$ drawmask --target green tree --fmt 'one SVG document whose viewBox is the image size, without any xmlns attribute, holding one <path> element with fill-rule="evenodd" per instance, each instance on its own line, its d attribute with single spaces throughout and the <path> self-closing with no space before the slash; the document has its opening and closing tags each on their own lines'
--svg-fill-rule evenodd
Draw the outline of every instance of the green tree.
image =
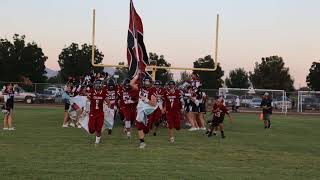
<svg viewBox="0 0 320 180">
<path fill-rule="evenodd" d="M 92 52 L 91 50 L 92 46 L 90 45 L 84 44 L 80 46 L 76 43 L 72 43 L 71 45 L 63 49 L 59 56 L 59 60 L 58 61 L 60 68 L 61 69 L 59 73 L 61 74 L 63 80 L 66 81 L 69 76 L 73 76 L 78 77 L 88 73 L 89 71 L 93 69 L 97 72 L 102 72 L 103 68 L 98 67 L 98 68 L 92 66 L 91 61 L 91 56 Z M 97 49 L 95 49 L 95 57 L 94 62 L 97 64 L 102 62 L 104 56 L 102 52 L 101 52 Z"/>
<path fill-rule="evenodd" d="M 247 72 L 242 68 L 238 68 L 231 71 L 230 70 L 229 76 L 230 77 L 226 78 L 226 83 L 227 87 L 232 88 L 245 88 L 245 89 L 249 87 L 250 86 L 249 81 L 249 76 Z"/>
<path fill-rule="evenodd" d="M 47 78 L 45 75 L 46 74 L 45 67 L 45 62 L 47 59 L 42 50 L 35 42 L 26 42 L 24 34 L 21 36 L 16 33 L 13 37 L 13 42 L 11 42 L 7 39 L 0 39 L 0 81 L 23 81 L 24 78 L 26 78 L 33 82 L 45 82 Z"/>
<path fill-rule="evenodd" d="M 199 74 L 201 80 L 203 84 L 203 88 L 206 89 L 218 89 L 221 87 L 222 87 L 223 82 L 222 78 L 224 74 L 224 72 L 219 64 L 216 70 L 217 71 L 193 71 L 198 74 Z M 194 64 L 194 68 L 211 68 L 214 66 L 214 62 L 210 55 L 207 56 L 203 58 L 200 58 L 196 61 L 192 64 Z"/>
<path fill-rule="evenodd" d="M 164 84 L 169 81 L 173 79 L 172 74 L 169 70 L 165 69 L 157 69 L 156 74 L 156 80 L 159 80 Z M 172 65 L 166 61 L 163 55 L 158 56 L 156 53 L 149 53 L 149 57 L 151 61 L 151 63 L 152 65 L 152 62 L 156 62 L 155 65 L 158 66 L 165 67 L 169 67 Z"/>
<path fill-rule="evenodd" d="M 309 69 L 309 73 L 306 79 L 307 84 L 310 89 L 318 91 L 320 90 L 320 62 L 313 62 L 311 68 Z"/>
<path fill-rule="evenodd" d="M 184 71 L 180 73 L 180 80 L 177 81 L 177 84 L 180 85 L 181 85 L 185 82 L 190 82 L 191 80 L 191 73 L 186 72 L 188 71 Z"/>
<path fill-rule="evenodd" d="M 289 91 L 293 91 L 294 89 L 293 85 L 294 81 L 291 76 L 289 72 L 289 68 L 285 67 L 285 64 L 282 58 L 283 57 L 276 56 L 272 56 L 270 57 L 262 58 L 260 65 L 257 61 L 255 67 L 253 72 L 252 73 L 251 71 L 249 76 L 254 88 L 267 89 L 277 89 Z"/>
<path fill-rule="evenodd" d="M 115 71 L 114 75 L 118 75 L 119 77 L 117 81 L 119 82 L 117 83 L 121 83 L 125 80 L 124 79 L 128 78 L 128 69 L 127 67 L 123 67 L 121 68 L 117 67 L 115 70 Z M 125 63 L 123 62 L 119 62 L 118 65 L 125 65 Z"/>
</svg>

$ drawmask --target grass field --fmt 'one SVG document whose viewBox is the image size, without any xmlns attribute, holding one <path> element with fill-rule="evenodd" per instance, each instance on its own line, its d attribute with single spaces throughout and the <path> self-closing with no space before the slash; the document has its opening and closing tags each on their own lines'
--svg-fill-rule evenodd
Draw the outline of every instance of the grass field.
<svg viewBox="0 0 320 180">
<path fill-rule="evenodd" d="M 121 128 L 116 128 L 112 136 L 103 136 L 103 142 L 97 147 L 93 146 L 94 136 L 87 135 L 83 130 L 75 129 L 61 129 L 62 108 L 28 107 L 20 107 L 15 109 L 14 121 L 17 131 L 11 132 L 0 130 L 0 180 L 11 179 L 91 179 L 160 179 L 164 180 L 171 179 L 254 179 L 282 180 L 289 179 L 320 179 L 320 118 L 303 116 L 291 117 L 285 117 L 278 115 L 273 117 L 273 128 L 269 130 L 264 130 L 258 116 L 253 114 L 235 114 L 235 124 L 230 124 L 226 120 L 226 139 L 222 140 L 218 137 L 206 138 L 202 132 L 190 132 L 183 130 L 176 134 L 176 144 L 167 143 L 166 129 L 162 129 L 158 137 L 146 137 L 147 148 L 143 150 L 137 148 L 138 140 L 135 135 L 131 143 L 123 134 L 122 136 Z"/>
</svg>

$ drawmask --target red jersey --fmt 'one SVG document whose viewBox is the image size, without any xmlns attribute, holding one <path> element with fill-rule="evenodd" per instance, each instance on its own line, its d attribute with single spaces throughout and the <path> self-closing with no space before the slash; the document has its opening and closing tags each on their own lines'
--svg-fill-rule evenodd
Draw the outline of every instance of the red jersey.
<svg viewBox="0 0 320 180">
<path fill-rule="evenodd" d="M 123 89 L 117 93 L 119 93 L 120 106 L 124 106 L 126 107 L 133 106 L 137 105 L 137 102 L 139 98 L 139 91 L 137 90 L 132 89 L 128 90 Z"/>
<path fill-rule="evenodd" d="M 88 95 L 90 102 L 90 114 L 94 114 L 103 113 L 103 105 L 105 100 L 108 96 L 108 94 L 107 92 L 103 90 L 99 91 L 99 92 L 95 90 L 91 90 Z"/>
<path fill-rule="evenodd" d="M 181 103 L 181 101 L 179 100 L 183 99 L 183 95 L 180 90 L 176 89 L 172 92 L 171 90 L 167 90 L 165 97 L 166 110 L 169 111 L 178 111 L 182 108 Z"/>
<path fill-rule="evenodd" d="M 149 88 L 142 88 L 140 91 L 140 96 L 143 96 L 149 99 L 150 101 L 152 96 L 158 97 L 156 96 L 157 92 L 157 89 L 155 87 L 151 87 Z"/>
<path fill-rule="evenodd" d="M 219 120 L 219 118 L 223 119 L 225 115 L 225 114 L 229 114 L 229 110 L 225 107 L 227 106 L 221 105 L 219 105 L 215 103 L 213 106 L 213 110 L 212 110 L 214 118 L 218 118 Z"/>
<path fill-rule="evenodd" d="M 160 104 L 164 104 L 165 101 L 166 89 L 162 88 L 158 88 L 160 89 L 156 89 L 156 93 L 157 103 Z"/>
<path fill-rule="evenodd" d="M 107 90 L 108 98 L 110 101 L 110 107 L 109 108 L 113 109 L 115 107 L 116 103 L 117 95 L 117 91 L 115 90 Z"/>
</svg>

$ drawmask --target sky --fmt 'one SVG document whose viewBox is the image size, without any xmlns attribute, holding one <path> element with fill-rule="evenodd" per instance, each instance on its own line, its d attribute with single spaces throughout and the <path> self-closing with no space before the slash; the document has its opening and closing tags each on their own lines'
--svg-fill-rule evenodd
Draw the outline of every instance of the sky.
<svg viewBox="0 0 320 180">
<path fill-rule="evenodd" d="M 253 72 L 255 62 L 260 62 L 262 57 L 277 55 L 283 57 L 284 61 L 295 81 L 295 87 L 298 88 L 306 85 L 305 80 L 312 62 L 320 60 L 320 19 L 320 0 L 207 0 L 134 0 L 134 4 L 144 23 L 144 34 L 147 51 L 163 55 L 172 66 L 187 67 L 192 67 L 194 61 L 201 57 L 214 54 L 214 45 L 216 13 L 220 14 L 219 61 L 227 76 L 231 69 L 240 68 Z M 40 45 L 48 58 L 45 66 L 59 71 L 58 56 L 62 49 L 73 42 L 80 43 L 91 43 L 92 9 L 96 8 L 96 45 L 105 55 L 104 64 L 116 64 L 121 61 L 126 61 L 126 42 L 129 17 L 129 0 L 58 0 L 52 1 L 46 0 L 1 0 L 0 13 L 0 37 L 11 38 L 14 33 L 26 35 L 26 41 L 34 41 Z"/>
</svg>

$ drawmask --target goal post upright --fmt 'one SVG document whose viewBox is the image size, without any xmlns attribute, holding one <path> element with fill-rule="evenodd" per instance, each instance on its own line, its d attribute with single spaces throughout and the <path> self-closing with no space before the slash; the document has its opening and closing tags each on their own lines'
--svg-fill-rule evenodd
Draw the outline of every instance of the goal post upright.
<svg viewBox="0 0 320 180">
<path fill-rule="evenodd" d="M 152 70 L 152 78 L 155 79 L 155 75 L 157 70 L 159 69 L 174 70 L 187 71 L 185 70 L 198 71 L 212 71 L 210 72 L 216 71 L 219 63 L 218 62 L 218 57 L 219 37 L 219 28 L 220 18 L 219 14 L 217 14 L 216 23 L 216 32 L 215 43 L 214 62 L 214 66 L 211 68 L 197 68 L 177 67 L 167 67 L 151 65 L 146 67 Z M 97 10 L 93 9 L 92 26 L 92 48 L 91 63 L 93 67 L 109 67 L 122 68 L 126 68 L 129 66 L 125 65 L 121 65 L 105 64 L 96 64 L 94 60 L 95 58 L 95 48 L 96 28 L 96 11 Z"/>
</svg>

